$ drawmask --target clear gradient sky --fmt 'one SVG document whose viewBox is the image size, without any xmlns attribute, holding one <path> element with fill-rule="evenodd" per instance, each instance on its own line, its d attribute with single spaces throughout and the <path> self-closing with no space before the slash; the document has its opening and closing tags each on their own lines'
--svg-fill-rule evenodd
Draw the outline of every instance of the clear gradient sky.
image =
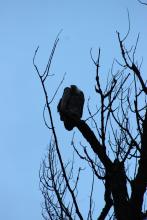
<svg viewBox="0 0 147 220">
<path fill-rule="evenodd" d="M 48 132 L 43 123 L 42 114 L 44 99 L 39 80 L 33 68 L 32 60 L 36 47 L 40 45 L 37 60 L 40 70 L 44 69 L 51 48 L 54 40 L 58 32 L 63 29 L 55 56 L 51 71 L 55 75 L 51 80 L 49 87 L 51 94 L 54 92 L 64 73 L 67 72 L 67 76 L 61 89 L 55 100 L 54 113 L 54 118 L 57 125 L 58 123 L 58 134 L 60 134 L 60 141 L 64 140 L 65 135 L 70 138 L 66 144 L 68 145 L 71 137 L 71 133 L 65 133 L 58 116 L 55 109 L 60 96 L 64 87 L 71 84 L 77 84 L 84 92 L 87 99 L 94 94 L 94 78 L 95 72 L 89 52 L 92 47 L 95 55 L 100 46 L 102 50 L 101 64 L 103 73 L 107 73 L 110 68 L 113 58 L 120 56 L 120 52 L 116 34 L 116 30 L 120 31 L 124 37 L 128 27 L 127 7 L 129 11 L 131 20 L 131 31 L 127 44 L 135 42 L 138 33 L 140 32 L 140 39 L 137 52 L 139 61 L 144 57 L 144 62 L 142 68 L 143 77 L 146 78 L 147 64 L 147 7 L 141 5 L 135 0 L 111 0 L 107 1 L 99 0 L 16 0 L 0 0 L 0 95 L 1 99 L 0 120 L 0 199 L 0 220 L 41 220 L 41 202 L 43 201 L 39 187 L 39 169 L 41 161 L 46 153 L 49 137 Z"/>
</svg>

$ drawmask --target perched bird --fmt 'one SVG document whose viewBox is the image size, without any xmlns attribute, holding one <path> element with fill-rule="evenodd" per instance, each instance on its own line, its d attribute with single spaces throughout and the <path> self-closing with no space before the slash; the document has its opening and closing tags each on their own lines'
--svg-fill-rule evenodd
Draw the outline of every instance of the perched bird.
<svg viewBox="0 0 147 220">
<path fill-rule="evenodd" d="M 74 118 L 78 120 L 82 117 L 84 102 L 84 95 L 82 91 L 77 88 L 77 86 L 73 85 L 69 86 L 71 87 L 66 87 L 64 90 L 62 97 L 59 102 L 59 103 L 57 107 L 58 113 L 59 111 L 61 121 L 65 122 L 64 123 L 65 128 L 70 131 L 71 130 L 75 127 L 74 121 L 72 119 Z M 71 115 L 71 119 L 70 121 L 70 117 Z"/>
</svg>

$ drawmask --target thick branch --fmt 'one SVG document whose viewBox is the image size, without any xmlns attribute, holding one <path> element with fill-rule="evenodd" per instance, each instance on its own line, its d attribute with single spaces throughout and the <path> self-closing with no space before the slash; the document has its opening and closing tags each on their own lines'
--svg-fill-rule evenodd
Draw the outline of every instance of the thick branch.
<svg viewBox="0 0 147 220">
<path fill-rule="evenodd" d="M 85 122 L 86 121 L 80 120 L 76 122 L 76 126 L 82 134 L 87 141 L 91 146 L 91 147 L 93 150 L 97 155 L 103 164 L 106 169 L 109 170 L 112 168 L 112 163 L 108 156 L 107 155 L 105 151 L 105 150 L 97 139 L 94 133 L 90 128 Z"/>
<path fill-rule="evenodd" d="M 143 124 L 143 133 L 141 139 L 141 159 L 140 157 L 138 172 L 136 177 L 132 184 L 132 188 L 131 205 L 134 210 L 135 210 L 136 214 L 136 216 L 141 217 L 139 216 L 140 214 L 142 209 L 143 197 L 146 190 L 147 184 L 147 174 L 146 170 L 147 166 L 147 144 L 146 140 L 147 134 L 147 109 L 146 111 L 145 118 Z"/>
<path fill-rule="evenodd" d="M 97 220 L 105 220 L 105 219 L 108 214 L 110 209 L 111 209 L 113 202 L 112 204 L 112 200 L 110 200 L 110 201 L 106 203 L 100 215 Z"/>
</svg>

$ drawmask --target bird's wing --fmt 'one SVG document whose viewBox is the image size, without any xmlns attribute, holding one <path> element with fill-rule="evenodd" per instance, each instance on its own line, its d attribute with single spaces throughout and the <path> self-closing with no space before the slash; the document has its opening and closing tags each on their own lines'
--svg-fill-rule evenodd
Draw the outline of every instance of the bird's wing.
<svg viewBox="0 0 147 220">
<path fill-rule="evenodd" d="M 60 105 L 60 111 L 64 112 L 65 110 L 66 112 L 67 108 L 71 95 L 71 92 L 69 87 L 66 87 L 64 90 L 62 98 Z"/>
</svg>

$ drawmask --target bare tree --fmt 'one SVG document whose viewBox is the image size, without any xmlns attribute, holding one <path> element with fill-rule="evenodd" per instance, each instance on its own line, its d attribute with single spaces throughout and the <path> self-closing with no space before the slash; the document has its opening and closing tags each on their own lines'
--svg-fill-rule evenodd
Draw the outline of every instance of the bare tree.
<svg viewBox="0 0 147 220">
<path fill-rule="evenodd" d="M 100 103 L 95 113 L 91 112 L 89 101 L 87 105 L 89 116 L 86 120 L 77 119 L 67 114 L 65 115 L 74 124 L 76 128 L 83 136 L 87 142 L 89 147 L 81 146 L 80 150 L 75 146 L 74 135 L 71 144 L 76 154 L 82 161 L 87 163 L 90 168 L 92 174 L 91 185 L 91 190 L 89 198 L 89 208 L 87 211 L 87 217 L 85 218 L 82 212 L 78 197 L 80 189 L 78 187 L 81 175 L 82 167 L 77 168 L 76 177 L 74 167 L 76 162 L 75 158 L 71 156 L 71 162 L 65 163 L 60 148 L 52 114 L 51 105 L 64 79 L 62 80 L 53 97 L 49 101 L 46 85 L 47 80 L 50 76 L 50 68 L 53 56 L 57 45 L 59 41 L 59 36 L 57 36 L 46 67 L 42 75 L 36 66 L 35 59 L 38 49 L 35 52 L 33 63 L 40 80 L 45 97 L 45 105 L 43 113 L 44 122 L 51 133 L 48 154 L 42 163 L 40 170 L 40 186 L 44 199 L 44 203 L 42 209 L 43 218 L 47 220 L 68 219 L 84 219 L 91 220 L 95 219 L 94 210 L 94 186 L 96 186 L 96 181 L 103 181 L 105 190 L 104 198 L 105 205 L 101 212 L 97 215 L 96 219 L 101 220 L 105 218 L 123 220 L 139 220 L 147 218 L 146 210 L 143 210 L 143 203 L 147 185 L 147 116 L 147 106 L 146 102 L 147 88 L 146 83 L 143 78 L 141 72 L 141 67 L 135 59 L 136 50 L 139 37 L 138 35 L 135 45 L 129 49 L 125 46 L 130 29 L 126 36 L 122 39 L 118 31 L 117 34 L 122 61 L 115 60 L 112 66 L 110 76 L 108 77 L 105 89 L 101 81 L 100 66 L 101 51 L 99 48 L 97 61 L 93 58 L 92 49 L 90 52 L 92 60 L 96 70 L 95 83 L 95 91 L 100 99 Z M 89 126 L 91 120 L 95 126 L 95 130 Z M 47 110 L 49 117 L 49 121 L 46 120 L 45 113 Z M 120 67 L 118 71 L 114 70 L 116 66 Z M 131 164 L 131 173 L 129 173 L 129 164 Z M 100 124 L 96 121 L 98 116 Z M 89 153 L 93 150 L 93 154 Z M 109 213 L 113 214 L 110 217 Z"/>
</svg>

